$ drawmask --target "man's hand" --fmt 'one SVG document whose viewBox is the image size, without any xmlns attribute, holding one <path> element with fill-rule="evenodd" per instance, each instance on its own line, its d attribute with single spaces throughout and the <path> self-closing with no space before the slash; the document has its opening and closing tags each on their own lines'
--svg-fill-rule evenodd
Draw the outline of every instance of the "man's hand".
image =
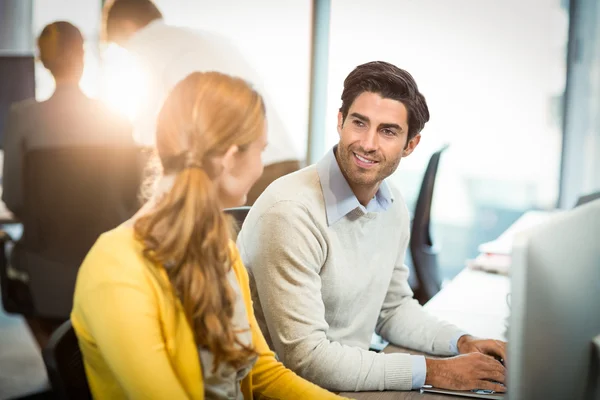
<svg viewBox="0 0 600 400">
<path fill-rule="evenodd" d="M 439 388 L 455 390 L 463 390 L 482 389 L 493 390 L 497 392 L 506 392 L 505 386 L 491 381 L 495 381 L 504 384 L 506 371 L 504 366 L 498 361 L 492 357 L 479 352 L 475 352 L 445 359 L 434 359 L 426 358 L 426 364 L 427 370 L 425 383 L 434 387 Z"/>
<path fill-rule="evenodd" d="M 481 339 L 468 335 L 464 335 L 459 338 L 457 345 L 459 353 L 464 354 L 476 352 L 492 356 L 503 361 L 506 360 L 506 342 L 498 340 Z"/>
</svg>

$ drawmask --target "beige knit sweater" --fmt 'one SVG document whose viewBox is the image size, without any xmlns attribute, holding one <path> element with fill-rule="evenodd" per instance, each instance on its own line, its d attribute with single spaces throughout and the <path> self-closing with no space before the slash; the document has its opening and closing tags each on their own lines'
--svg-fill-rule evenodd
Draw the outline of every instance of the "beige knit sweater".
<svg viewBox="0 0 600 400">
<path fill-rule="evenodd" d="M 432 317 L 414 300 L 407 280 L 409 271 L 403 263 L 409 237 L 409 215 L 402 197 L 392 188 L 394 201 L 385 212 L 369 212 L 357 208 L 330 226 L 327 220 L 321 183 L 315 165 L 275 181 L 253 206 L 238 237 L 238 245 L 244 264 L 248 268 L 256 317 L 269 344 L 286 366 L 305 378 L 330 390 L 350 391 L 373 390 L 410 390 L 412 379 L 411 355 L 403 354 L 387 354 L 371 352 L 368 348 L 374 331 L 392 343 L 439 355 L 453 355 L 451 342 L 462 332 L 457 328 Z"/>
</svg>

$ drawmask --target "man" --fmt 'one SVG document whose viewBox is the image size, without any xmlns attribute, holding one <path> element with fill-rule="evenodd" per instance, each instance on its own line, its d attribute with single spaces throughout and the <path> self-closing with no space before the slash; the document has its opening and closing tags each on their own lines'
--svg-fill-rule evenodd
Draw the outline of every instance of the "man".
<svg viewBox="0 0 600 400">
<path fill-rule="evenodd" d="M 191 30 L 166 24 L 159 9 L 149 0 L 116 0 L 105 5 L 105 31 L 106 39 L 125 48 L 135 56 L 140 66 L 149 77 L 148 94 L 142 101 L 141 110 L 136 117 L 134 134 L 143 144 L 154 145 L 156 117 L 167 94 L 174 85 L 192 72 L 213 70 L 242 78 L 260 87 L 260 80 L 239 51 L 223 37 L 207 32 Z M 265 169 L 261 178 L 253 187 L 248 195 L 247 204 L 251 205 L 258 196 L 273 180 L 300 168 L 300 163 L 283 124 L 271 101 L 265 96 L 269 129 L 269 143 L 263 155 Z"/>
<path fill-rule="evenodd" d="M 491 389 L 504 392 L 504 386 L 490 381 L 504 382 L 505 370 L 503 365 L 489 354 L 505 359 L 505 343 L 471 337 L 455 327 L 429 316 L 414 299 L 407 280 L 409 270 L 403 263 L 409 238 L 409 214 L 400 193 L 386 180 L 397 168 L 401 159 L 410 155 L 420 142 L 420 132 L 430 117 L 426 102 L 409 73 L 385 62 L 371 62 L 357 67 L 345 80 L 338 120 L 339 143 L 320 162 L 274 182 L 256 202 L 246 219 L 238 239 L 241 256 L 249 271 L 256 315 L 267 340 L 285 365 L 312 382 L 332 390 L 348 391 L 417 389 L 424 384 L 451 389 Z M 456 357 L 440 359 L 402 354 L 379 354 L 368 350 L 373 331 L 392 343 L 432 354 Z"/>
<path fill-rule="evenodd" d="M 36 148 L 61 147 L 76 145 L 99 145 L 112 144 L 134 146 L 131 126 L 126 120 L 110 112 L 108 108 L 98 101 L 88 98 L 79 87 L 84 65 L 84 40 L 79 29 L 67 22 L 59 21 L 48 25 L 43 30 L 38 40 L 39 56 L 44 67 L 50 71 L 55 81 L 55 91 L 48 100 L 41 102 L 30 99 L 12 105 L 6 123 L 4 135 L 4 155 L 2 199 L 10 211 L 18 218 L 23 211 L 22 184 L 22 167 L 25 151 Z"/>
</svg>

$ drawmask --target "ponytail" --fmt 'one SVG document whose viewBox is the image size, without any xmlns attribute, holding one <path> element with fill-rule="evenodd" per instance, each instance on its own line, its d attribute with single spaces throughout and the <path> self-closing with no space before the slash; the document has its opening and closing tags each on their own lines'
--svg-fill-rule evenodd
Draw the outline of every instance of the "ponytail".
<svg viewBox="0 0 600 400">
<path fill-rule="evenodd" d="M 157 203 L 153 210 L 138 219 L 134 227 L 136 236 L 144 245 L 144 255 L 154 263 L 164 266 L 174 291 L 182 305 L 198 346 L 209 350 L 214 356 L 213 372 L 220 362 L 228 362 L 236 368 L 241 366 L 255 354 L 254 349 L 239 342 L 232 321 L 235 304 L 235 296 L 227 278 L 232 265 L 232 256 L 229 249 L 231 226 L 228 217 L 221 211 L 216 188 L 206 171 L 198 165 L 191 165 L 176 174 L 173 186 Z"/>
</svg>

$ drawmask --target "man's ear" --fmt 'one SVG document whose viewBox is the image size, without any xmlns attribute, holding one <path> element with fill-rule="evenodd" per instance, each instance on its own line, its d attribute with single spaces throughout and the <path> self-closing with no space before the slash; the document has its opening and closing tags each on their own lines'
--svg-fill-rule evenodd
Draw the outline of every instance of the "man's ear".
<svg viewBox="0 0 600 400">
<path fill-rule="evenodd" d="M 342 136 L 341 135 L 343 124 L 343 115 L 341 111 L 339 112 L 338 113 L 338 120 L 337 127 L 338 135 Z"/>
<path fill-rule="evenodd" d="M 410 140 L 408 142 L 403 151 L 402 156 L 405 157 L 411 154 L 420 142 L 421 134 L 418 134 L 415 136 Z"/>
</svg>

